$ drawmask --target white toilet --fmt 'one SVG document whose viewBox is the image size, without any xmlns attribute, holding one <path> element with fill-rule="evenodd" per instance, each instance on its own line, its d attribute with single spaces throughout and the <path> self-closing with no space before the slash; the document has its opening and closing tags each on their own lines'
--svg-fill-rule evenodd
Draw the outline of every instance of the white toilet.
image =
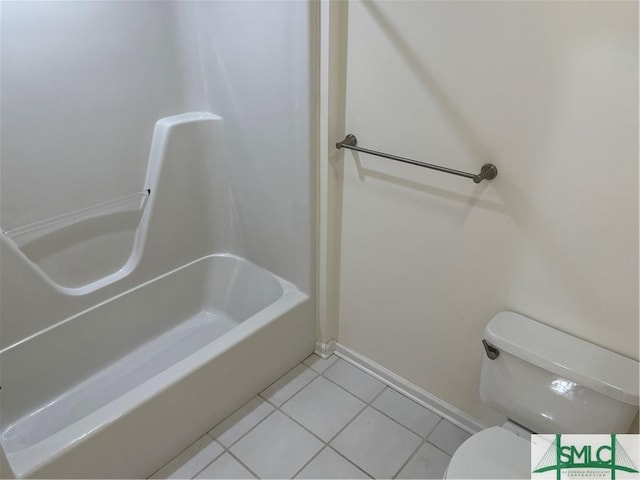
<svg viewBox="0 0 640 480">
<path fill-rule="evenodd" d="M 445 478 L 455 479 L 486 478 L 531 478 L 529 433 L 626 433 L 638 411 L 639 370 L 640 366 L 638 362 L 547 326 L 524 316 L 511 312 L 500 312 L 487 324 L 484 342 L 486 353 L 483 357 L 480 387 L 480 396 L 483 402 L 504 414 L 509 420 L 505 425 L 486 429 L 468 438 L 452 456 Z"/>
</svg>

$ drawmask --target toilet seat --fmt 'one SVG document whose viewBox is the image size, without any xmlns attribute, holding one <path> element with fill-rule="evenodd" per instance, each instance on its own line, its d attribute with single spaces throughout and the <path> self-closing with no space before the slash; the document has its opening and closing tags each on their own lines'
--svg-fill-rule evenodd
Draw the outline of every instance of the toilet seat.
<svg viewBox="0 0 640 480">
<path fill-rule="evenodd" d="M 473 435 L 462 444 L 453 455 L 447 470 L 446 478 L 455 479 L 502 478 L 513 479 L 522 478 L 531 479 L 530 452 L 530 442 L 501 427 L 491 427 Z"/>
</svg>

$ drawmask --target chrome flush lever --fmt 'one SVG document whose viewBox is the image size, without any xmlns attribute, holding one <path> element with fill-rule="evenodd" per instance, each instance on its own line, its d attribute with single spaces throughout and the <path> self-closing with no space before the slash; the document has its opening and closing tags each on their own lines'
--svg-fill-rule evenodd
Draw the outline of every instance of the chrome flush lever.
<svg viewBox="0 0 640 480">
<path fill-rule="evenodd" d="M 492 360 L 494 360 L 498 357 L 500 353 L 498 349 L 494 346 L 490 344 L 485 340 L 487 339 L 483 339 L 482 342 L 483 345 L 488 358 Z"/>
</svg>

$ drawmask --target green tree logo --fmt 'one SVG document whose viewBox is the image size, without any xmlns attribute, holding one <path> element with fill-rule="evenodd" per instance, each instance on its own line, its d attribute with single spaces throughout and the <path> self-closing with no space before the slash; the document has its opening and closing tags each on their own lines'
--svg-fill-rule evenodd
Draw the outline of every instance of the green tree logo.
<svg viewBox="0 0 640 480">
<path fill-rule="evenodd" d="M 561 434 L 556 434 L 553 442 L 534 469 L 532 473 L 540 473 L 555 470 L 557 480 L 561 480 L 561 471 L 569 469 L 602 469 L 610 471 L 611 479 L 615 480 L 615 474 L 617 470 L 633 473 L 638 473 L 638 469 L 616 438 L 616 434 L 611 434 L 609 443 L 596 446 L 590 445 L 584 445 L 579 448 L 574 445 L 561 445 Z"/>
</svg>

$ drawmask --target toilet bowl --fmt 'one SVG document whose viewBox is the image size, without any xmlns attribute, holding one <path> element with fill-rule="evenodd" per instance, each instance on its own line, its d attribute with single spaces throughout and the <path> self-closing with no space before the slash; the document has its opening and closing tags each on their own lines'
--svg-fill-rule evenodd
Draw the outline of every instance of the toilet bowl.
<svg viewBox="0 0 640 480">
<path fill-rule="evenodd" d="M 461 444 L 452 457 L 444 478 L 450 479 L 517 478 L 531 478 L 531 453 L 530 432 L 546 433 L 626 433 L 638 411 L 638 397 L 640 364 L 633 360 L 513 312 L 500 312 L 487 325 L 483 342 L 486 354 L 483 358 L 480 386 L 481 400 L 515 422 L 509 421 L 502 427 L 496 426 L 478 432 Z"/>
<path fill-rule="evenodd" d="M 446 479 L 474 479 L 483 478 L 512 479 L 531 478 L 530 461 L 530 442 L 505 428 L 496 426 L 483 430 L 467 439 L 457 450 L 452 457 L 445 475 Z"/>
</svg>

